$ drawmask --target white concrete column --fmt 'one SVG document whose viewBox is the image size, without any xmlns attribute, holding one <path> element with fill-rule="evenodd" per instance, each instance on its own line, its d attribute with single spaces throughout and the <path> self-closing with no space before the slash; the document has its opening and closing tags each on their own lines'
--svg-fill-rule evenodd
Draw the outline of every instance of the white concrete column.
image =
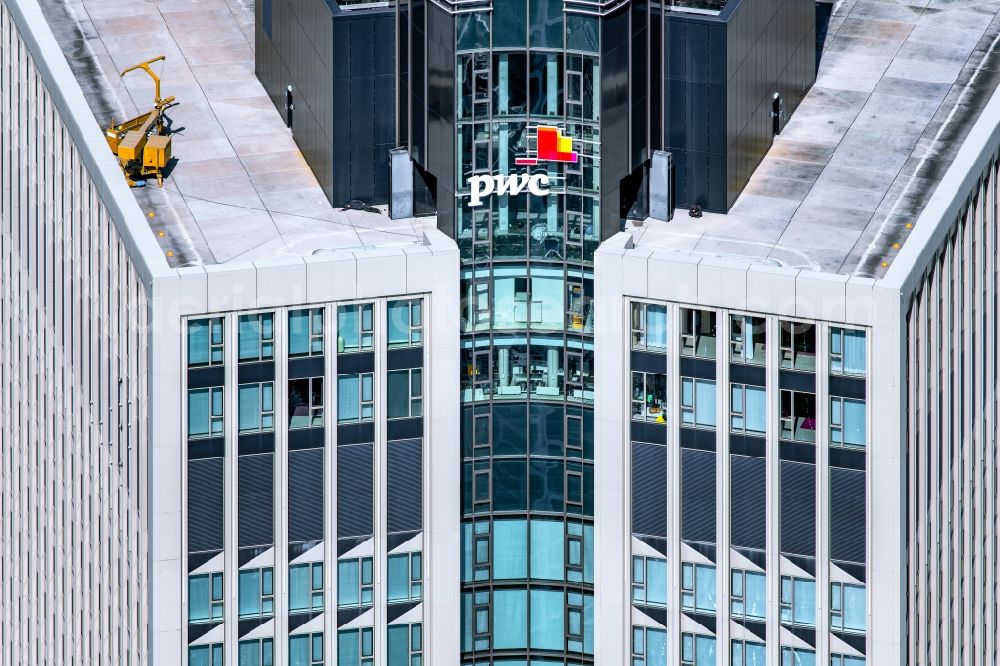
<svg viewBox="0 0 1000 666">
<path fill-rule="evenodd" d="M 905 664 L 905 651 L 902 643 L 905 632 L 906 589 L 904 585 L 906 546 L 903 508 L 906 504 L 904 439 L 905 409 L 903 394 L 905 387 L 905 320 L 899 292 L 876 284 L 873 290 L 874 306 L 874 325 L 871 330 L 872 339 L 870 371 L 871 398 L 869 409 L 880 417 L 873 420 L 868 461 L 869 523 L 869 598 L 871 605 L 870 650 L 868 661 L 873 664 Z"/>
</svg>

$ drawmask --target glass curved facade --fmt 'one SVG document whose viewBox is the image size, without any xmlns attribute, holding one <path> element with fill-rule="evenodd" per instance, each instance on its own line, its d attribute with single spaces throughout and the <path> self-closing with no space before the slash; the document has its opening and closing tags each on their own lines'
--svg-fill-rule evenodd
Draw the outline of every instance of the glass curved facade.
<svg viewBox="0 0 1000 666">
<path fill-rule="evenodd" d="M 600 178 L 599 19 L 564 13 L 562 0 L 494 2 L 492 11 L 458 14 L 455 21 L 455 115 L 454 232 L 462 257 L 462 315 L 463 485 L 462 650 L 464 663 L 516 666 L 593 663 L 593 579 L 593 253 L 600 241 Z M 551 187 L 547 196 L 507 191 L 484 198 L 481 206 L 470 205 L 470 177 L 545 174 Z M 517 165 L 517 159 L 537 156 L 536 127 L 557 126 L 579 155 L 575 163 L 537 161 L 536 165 Z"/>
</svg>

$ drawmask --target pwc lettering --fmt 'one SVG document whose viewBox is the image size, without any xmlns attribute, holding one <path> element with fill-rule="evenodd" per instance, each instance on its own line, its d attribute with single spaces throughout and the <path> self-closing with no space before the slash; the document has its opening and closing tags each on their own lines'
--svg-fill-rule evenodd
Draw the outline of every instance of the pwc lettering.
<svg viewBox="0 0 1000 666">
<path fill-rule="evenodd" d="M 481 206 L 483 198 L 495 193 L 499 195 L 516 195 L 526 190 L 536 196 L 546 196 L 549 192 L 549 179 L 547 174 L 534 174 L 523 173 L 506 175 L 476 175 L 469 178 L 471 191 L 469 207 Z M 578 153 L 572 149 L 572 138 L 564 137 L 558 127 L 538 126 L 536 130 L 536 157 L 515 158 L 516 165 L 536 165 L 540 162 L 552 162 L 575 163 L 578 159 Z"/>
</svg>

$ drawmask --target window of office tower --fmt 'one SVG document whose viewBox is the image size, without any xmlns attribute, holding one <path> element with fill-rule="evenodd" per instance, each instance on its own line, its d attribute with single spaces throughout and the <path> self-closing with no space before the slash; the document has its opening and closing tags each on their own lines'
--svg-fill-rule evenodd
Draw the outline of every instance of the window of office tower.
<svg viewBox="0 0 1000 666">
<path fill-rule="evenodd" d="M 594 632 L 592 545 L 593 489 L 593 271 L 590 265 L 600 238 L 598 145 L 600 125 L 598 19 L 564 12 L 562 0 L 505 0 L 486 12 L 471 11 L 455 15 L 455 172 L 451 179 L 455 193 L 455 236 L 461 251 L 463 444 L 463 600 L 462 651 L 476 663 L 539 663 L 535 651 L 571 653 L 557 663 L 592 663 Z"/>
<path fill-rule="evenodd" d="M 594 17 L 564 13 L 561 0 L 511 0 L 489 12 L 460 13 L 456 21 L 456 234 L 464 261 L 528 259 L 590 263 L 599 241 L 599 182 L 600 60 L 598 54 L 599 21 Z M 525 189 L 497 187 L 477 205 L 471 205 L 472 176 L 528 178 L 531 174 L 548 177 L 548 194 L 542 197 Z M 571 148 L 558 158 L 539 146 L 538 126 L 554 127 Z"/>
</svg>

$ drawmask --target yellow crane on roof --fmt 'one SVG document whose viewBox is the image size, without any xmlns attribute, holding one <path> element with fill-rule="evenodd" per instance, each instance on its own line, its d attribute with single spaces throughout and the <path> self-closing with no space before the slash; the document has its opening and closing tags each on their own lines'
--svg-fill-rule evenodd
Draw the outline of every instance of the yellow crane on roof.
<svg viewBox="0 0 1000 666">
<path fill-rule="evenodd" d="M 165 61 L 165 56 L 161 55 L 123 70 L 119 76 L 123 77 L 130 72 L 141 69 L 153 79 L 155 88 L 153 109 L 116 125 L 113 118 L 104 135 L 112 151 L 117 157 L 129 186 L 135 186 L 147 176 L 155 176 L 161 188 L 163 181 L 163 171 L 171 158 L 171 139 L 164 124 L 164 110 L 175 103 L 175 97 L 162 98 L 160 94 L 160 79 L 149 66 L 159 61 Z"/>
</svg>

